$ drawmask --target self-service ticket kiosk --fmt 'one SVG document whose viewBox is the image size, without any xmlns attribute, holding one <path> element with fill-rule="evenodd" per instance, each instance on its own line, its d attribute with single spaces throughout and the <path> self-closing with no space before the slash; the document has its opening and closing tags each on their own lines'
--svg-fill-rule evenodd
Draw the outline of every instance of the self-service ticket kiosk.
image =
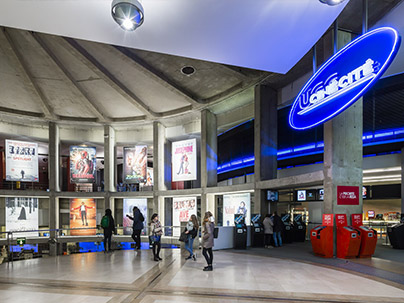
<svg viewBox="0 0 404 303">
<path fill-rule="evenodd" d="M 264 247 L 264 229 L 260 219 L 261 219 L 261 215 L 259 214 L 252 214 L 251 223 L 252 223 L 251 230 L 251 240 L 252 238 L 251 245 L 253 247 Z"/>
<path fill-rule="evenodd" d="M 399 223 L 387 228 L 387 231 L 389 238 L 391 244 L 393 248 L 398 249 L 404 249 L 404 225 L 403 223 Z"/>
<path fill-rule="evenodd" d="M 336 214 L 335 218 L 337 229 L 337 258 L 354 258 L 358 256 L 361 242 L 361 238 L 358 231 L 351 226 L 348 227 L 346 214 Z"/>
<path fill-rule="evenodd" d="M 234 231 L 234 248 L 237 249 L 246 249 L 247 245 L 247 228 L 245 222 L 245 217 L 241 214 L 235 214 L 234 217 L 235 228 Z"/>
<path fill-rule="evenodd" d="M 284 232 L 282 238 L 282 242 L 285 243 L 292 243 L 293 241 L 294 236 L 293 233 L 293 226 L 291 223 L 291 218 L 290 214 L 286 214 L 282 216 L 281 219 L 284 225 Z"/>
<path fill-rule="evenodd" d="M 322 257 L 329 258 L 333 258 L 333 238 L 334 218 L 334 214 L 323 214 L 322 224 L 314 228 L 310 231 L 310 237 L 313 250 L 314 254 Z"/>
<path fill-rule="evenodd" d="M 374 254 L 377 242 L 377 231 L 364 226 L 363 227 L 362 214 L 353 214 L 352 213 L 351 218 L 352 227 L 359 231 L 360 236 L 361 240 L 360 248 L 358 257 L 363 258 L 370 258 Z"/>
<path fill-rule="evenodd" d="M 303 221 L 302 215 L 301 214 L 297 214 L 299 215 L 294 216 L 293 222 L 294 240 L 294 241 L 299 242 L 304 242 L 306 237 L 306 225 Z"/>
</svg>

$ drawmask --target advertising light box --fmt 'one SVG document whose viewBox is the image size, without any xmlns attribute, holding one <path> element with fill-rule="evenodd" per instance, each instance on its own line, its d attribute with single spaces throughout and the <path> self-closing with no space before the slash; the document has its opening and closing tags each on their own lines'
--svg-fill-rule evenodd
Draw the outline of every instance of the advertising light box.
<svg viewBox="0 0 404 303">
<path fill-rule="evenodd" d="M 39 182 L 38 165 L 38 144 L 36 143 L 12 140 L 5 140 L 6 149 L 5 153 L 6 159 L 6 181 L 20 181 L 35 182 Z"/>
<path fill-rule="evenodd" d="M 381 27 L 368 32 L 354 40 L 339 51 L 320 67 L 317 72 L 313 75 L 296 97 L 291 109 L 289 116 L 289 123 L 292 128 L 302 130 L 313 127 L 331 119 L 349 107 L 363 95 L 383 74 L 387 69 L 395 57 L 399 48 L 401 40 L 396 30 L 389 27 Z"/>
<path fill-rule="evenodd" d="M 12 231 L 14 239 L 18 237 L 38 237 L 38 198 L 16 198 L 5 198 L 6 208 L 6 231 Z M 22 232 L 23 231 L 31 231 L 34 230 L 37 232 Z M 21 233 L 18 233 L 19 230 Z"/>
<path fill-rule="evenodd" d="M 70 146 L 70 177 L 72 183 L 95 183 L 96 169 L 96 147 Z"/>
<path fill-rule="evenodd" d="M 94 199 L 70 199 L 70 229 L 80 228 L 84 229 L 72 230 L 70 231 L 70 235 L 86 236 L 91 235 L 96 235 L 96 230 L 95 228 L 97 224 L 96 219 L 96 204 Z M 92 228 L 94 229 L 86 229 L 85 228 Z"/>
<path fill-rule="evenodd" d="M 306 190 L 297 190 L 297 201 L 306 201 Z"/>
<path fill-rule="evenodd" d="M 188 222 L 192 214 L 197 215 L 197 197 L 180 197 L 178 198 L 173 198 L 173 226 L 180 226 L 182 221 L 183 222 Z M 173 229 L 173 236 L 179 236 L 181 232 L 182 231 L 178 228 Z"/>
<path fill-rule="evenodd" d="M 251 206 L 250 197 L 250 193 L 243 193 L 241 194 L 233 194 L 223 195 L 223 226 L 234 226 L 234 220 L 236 214 L 242 214 L 245 218 L 245 224 L 250 225 L 251 217 L 251 213 L 250 204 Z"/>
<path fill-rule="evenodd" d="M 123 178 L 124 182 L 128 184 L 133 183 L 145 183 L 147 178 L 147 146 L 143 145 L 132 147 L 124 147 L 124 159 Z"/>
<path fill-rule="evenodd" d="M 178 141 L 172 143 L 172 181 L 188 181 L 197 179 L 197 148 L 196 139 L 192 139 L 188 140 Z"/>
<path fill-rule="evenodd" d="M 147 207 L 147 199 L 145 198 L 139 198 L 135 199 L 124 199 L 123 202 L 123 227 L 124 235 L 128 235 L 132 234 L 132 231 L 133 221 L 129 218 L 126 216 L 129 215 L 133 217 L 133 209 L 136 205 L 138 207 L 140 211 L 143 215 L 145 219 L 144 223 L 144 227 L 146 227 L 149 221 Z"/>
</svg>

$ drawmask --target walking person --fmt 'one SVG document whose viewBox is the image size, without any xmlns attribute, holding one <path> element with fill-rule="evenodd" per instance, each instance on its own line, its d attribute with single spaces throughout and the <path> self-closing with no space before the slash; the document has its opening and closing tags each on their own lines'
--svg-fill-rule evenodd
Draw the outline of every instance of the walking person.
<svg viewBox="0 0 404 303">
<path fill-rule="evenodd" d="M 113 232 L 116 236 L 116 231 L 114 219 L 113 218 L 111 209 L 107 209 L 105 210 L 105 214 L 103 217 L 101 221 L 101 227 L 103 228 L 104 232 L 104 253 L 111 252 L 112 252 L 111 245 L 112 236 Z"/>
<path fill-rule="evenodd" d="M 134 206 L 133 211 L 133 216 L 127 215 L 126 215 L 129 219 L 133 220 L 132 237 L 135 243 L 135 249 L 141 250 L 141 232 L 144 227 L 143 220 L 144 222 L 144 217 L 137 206 Z"/>
<path fill-rule="evenodd" d="M 269 248 L 272 247 L 271 244 L 271 242 L 273 234 L 273 223 L 270 214 L 267 214 L 264 219 L 263 221 L 264 231 L 264 242 L 265 248 Z"/>
<path fill-rule="evenodd" d="M 161 248 L 161 238 L 163 231 L 161 224 L 158 219 L 158 214 L 154 213 L 151 217 L 150 232 L 150 236 L 152 240 L 152 249 L 153 253 L 154 261 L 159 261 L 163 259 L 159 256 L 159 255 Z"/>
<path fill-rule="evenodd" d="M 273 235 L 275 247 L 281 247 L 282 245 L 282 239 L 281 234 L 283 230 L 284 225 L 281 219 L 278 215 L 277 212 L 274 212 L 272 217 L 273 225 Z"/>
<path fill-rule="evenodd" d="M 205 258 L 207 263 L 207 267 L 204 267 L 203 271 L 212 271 L 213 269 L 213 254 L 212 249 L 214 245 L 214 218 L 211 212 L 207 211 L 205 214 L 203 221 L 203 225 L 202 242 L 203 251 L 202 253 Z"/>
<path fill-rule="evenodd" d="M 193 244 L 196 237 L 198 233 L 199 227 L 199 223 L 197 218 L 193 213 L 190 218 L 189 222 L 187 224 L 185 232 L 188 236 L 187 240 L 185 242 L 185 249 L 191 254 L 185 259 L 187 260 L 192 259 L 196 262 L 196 256 L 193 252 Z"/>
</svg>

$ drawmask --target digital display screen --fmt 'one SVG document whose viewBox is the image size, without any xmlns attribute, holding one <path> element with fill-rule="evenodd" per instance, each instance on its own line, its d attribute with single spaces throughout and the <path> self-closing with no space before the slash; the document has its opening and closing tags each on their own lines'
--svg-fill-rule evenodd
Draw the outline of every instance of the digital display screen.
<svg viewBox="0 0 404 303">
<path fill-rule="evenodd" d="M 314 190 L 307 190 L 306 193 L 306 200 L 309 201 L 313 201 L 317 200 L 316 196 L 316 192 L 318 191 Z"/>
<path fill-rule="evenodd" d="M 274 191 L 268 190 L 267 193 L 267 200 L 270 201 L 276 202 L 279 201 L 278 191 Z"/>
<path fill-rule="evenodd" d="M 297 193 L 297 201 L 306 201 L 306 190 L 298 190 Z"/>
</svg>

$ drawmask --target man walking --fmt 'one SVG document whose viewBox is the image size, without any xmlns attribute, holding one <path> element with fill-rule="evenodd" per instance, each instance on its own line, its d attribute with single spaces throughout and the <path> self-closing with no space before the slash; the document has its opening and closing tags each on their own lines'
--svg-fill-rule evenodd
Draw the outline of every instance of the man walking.
<svg viewBox="0 0 404 303">
<path fill-rule="evenodd" d="M 143 220 L 144 222 L 144 217 L 137 206 L 136 205 L 133 209 L 133 216 L 127 215 L 129 219 L 133 220 L 133 228 L 132 237 L 135 243 L 135 249 L 140 249 L 141 247 L 141 239 L 140 235 L 142 230 L 144 227 Z"/>
</svg>

